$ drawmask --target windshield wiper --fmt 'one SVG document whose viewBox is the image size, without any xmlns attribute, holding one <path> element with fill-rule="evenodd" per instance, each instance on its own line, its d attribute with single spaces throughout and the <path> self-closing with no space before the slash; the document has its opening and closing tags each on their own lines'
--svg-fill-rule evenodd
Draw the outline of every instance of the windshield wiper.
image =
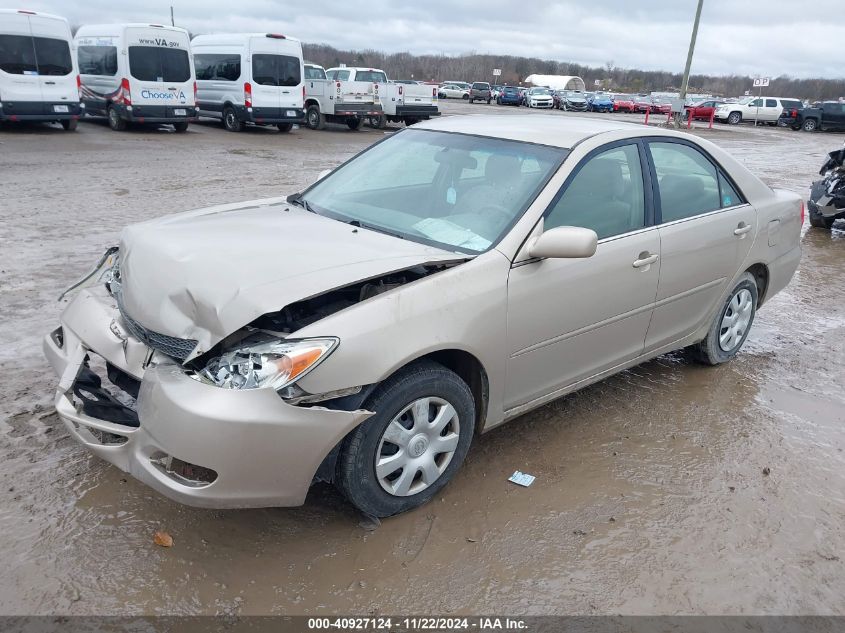
<svg viewBox="0 0 845 633">
<path fill-rule="evenodd" d="M 403 234 L 386 229 L 379 226 L 361 222 L 359 219 L 353 219 L 345 222 L 352 226 L 366 229 L 381 233 L 401 239 L 408 239 Z"/>
<path fill-rule="evenodd" d="M 318 214 L 316 210 L 312 208 L 310 204 L 307 200 L 303 199 L 301 193 L 295 193 L 287 196 L 286 200 L 289 204 L 293 204 L 301 207 L 307 211 Z"/>
</svg>

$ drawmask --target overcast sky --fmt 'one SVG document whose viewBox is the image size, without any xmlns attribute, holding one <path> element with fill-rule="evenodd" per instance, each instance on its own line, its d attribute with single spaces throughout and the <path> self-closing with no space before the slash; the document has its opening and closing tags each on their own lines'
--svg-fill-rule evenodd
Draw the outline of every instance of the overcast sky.
<svg viewBox="0 0 845 633">
<path fill-rule="evenodd" d="M 427 0 L 421 3 L 404 0 L 310 0 L 306 2 L 285 0 L 142 0 L 132 3 L 115 0 L 0 0 L 0 5 L 54 13 L 66 17 L 75 25 L 108 22 L 169 22 L 169 6 L 174 5 L 176 24 L 197 33 L 250 31 L 281 32 L 311 43 L 326 43 L 339 48 L 374 49 L 395 52 L 459 54 L 469 52 L 522 55 L 600 66 L 611 60 L 619 67 L 683 71 L 697 0 Z M 803 3 L 792 0 L 705 0 L 693 68 L 693 73 L 845 78 L 842 43 L 845 25 L 844 0 L 813 0 Z"/>
</svg>

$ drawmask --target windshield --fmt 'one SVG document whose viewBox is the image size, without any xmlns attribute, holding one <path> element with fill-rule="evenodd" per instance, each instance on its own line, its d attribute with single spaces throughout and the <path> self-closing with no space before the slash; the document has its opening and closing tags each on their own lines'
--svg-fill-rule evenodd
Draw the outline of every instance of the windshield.
<svg viewBox="0 0 845 633">
<path fill-rule="evenodd" d="M 549 89 L 543 88 L 532 88 L 530 92 L 533 95 L 547 95 L 551 94 Z"/>
<path fill-rule="evenodd" d="M 742 98 L 738 102 L 739 104 L 746 105 L 752 102 L 752 101 L 756 99 L 756 97 L 750 96 Z"/>
<path fill-rule="evenodd" d="M 450 133 L 410 129 L 398 133 L 377 144 L 319 181 L 302 196 L 302 201 L 313 211 L 336 219 L 453 251 L 475 254 L 486 250 L 496 243 L 522 214 L 566 156 L 569 150 L 519 142 Z"/>
</svg>

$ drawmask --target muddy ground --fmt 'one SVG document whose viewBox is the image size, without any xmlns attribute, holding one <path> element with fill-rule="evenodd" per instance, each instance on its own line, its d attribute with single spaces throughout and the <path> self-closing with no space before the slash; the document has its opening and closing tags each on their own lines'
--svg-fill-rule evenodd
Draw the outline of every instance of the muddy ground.
<svg viewBox="0 0 845 633">
<path fill-rule="evenodd" d="M 433 503 L 367 531 L 360 518 L 330 487 L 315 487 L 302 508 L 232 511 L 188 509 L 162 497 L 75 445 L 50 409 L 55 380 L 39 349 L 41 336 L 55 326 L 62 306 L 55 298 L 111 244 L 125 224 L 198 206 L 290 193 L 384 135 L 382 131 L 297 130 L 288 135 L 259 129 L 231 135 L 213 124 L 194 125 L 185 136 L 166 131 L 111 132 L 101 123 L 85 122 L 75 134 L 47 126 L 0 130 L 0 570 L 0 614 L 143 614 L 520 613 L 615 613 L 844 614 L 845 556 L 845 231 L 806 230 L 802 265 L 791 285 L 761 310 L 742 354 L 724 367 L 704 368 L 670 355 L 611 378 L 477 438 L 460 474 Z M 769 183 L 804 194 L 826 152 L 842 144 L 842 135 L 796 133 L 783 129 L 720 126 L 698 132 L 727 148 Z M 495 112 L 504 116 L 528 113 L 523 109 L 445 102 L 445 113 Z M 516 468 L 538 477 L 532 488 L 520 488 L 505 481 Z M 153 546 L 153 532 L 166 529 L 176 541 L 171 550 Z"/>
</svg>

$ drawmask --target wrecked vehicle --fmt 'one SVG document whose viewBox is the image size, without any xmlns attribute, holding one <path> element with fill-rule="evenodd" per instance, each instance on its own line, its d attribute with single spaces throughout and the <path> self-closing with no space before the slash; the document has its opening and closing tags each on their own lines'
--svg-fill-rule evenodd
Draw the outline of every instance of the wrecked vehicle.
<svg viewBox="0 0 845 633">
<path fill-rule="evenodd" d="M 811 187 L 808 205 L 809 219 L 811 226 L 830 230 L 837 219 L 845 219 L 845 144 L 841 149 L 830 152 L 819 173 L 824 177 L 814 182 Z"/>
<path fill-rule="evenodd" d="M 456 474 L 475 436 L 579 388 L 671 350 L 688 347 L 699 360 L 713 365 L 729 361 L 742 347 L 758 307 L 787 285 L 798 264 L 803 205 L 795 194 L 772 190 L 716 145 L 676 132 L 614 122 L 539 115 L 456 117 L 422 123 L 390 135 L 292 196 L 202 209 L 129 226 L 88 278 L 100 282 L 81 288 L 63 312 L 59 326 L 44 338 L 44 352 L 59 376 L 55 406 L 69 433 L 93 452 L 174 500 L 215 508 L 299 505 L 314 481 L 333 482 L 355 506 L 375 516 L 389 516 L 426 503 Z"/>
</svg>

